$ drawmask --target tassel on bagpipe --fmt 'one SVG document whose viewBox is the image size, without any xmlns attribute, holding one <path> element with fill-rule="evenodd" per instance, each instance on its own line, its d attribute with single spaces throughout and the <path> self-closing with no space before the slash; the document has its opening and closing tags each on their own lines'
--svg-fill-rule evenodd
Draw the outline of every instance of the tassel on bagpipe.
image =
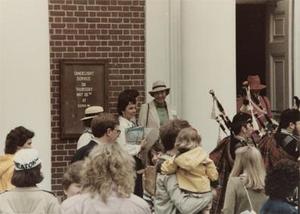
<svg viewBox="0 0 300 214">
<path fill-rule="evenodd" d="M 215 114 L 213 119 L 215 119 L 224 133 L 228 136 L 228 132 L 231 133 L 231 122 L 227 115 L 226 114 L 224 109 L 222 105 L 219 101 L 215 95 L 214 90 L 210 89 L 212 90 L 209 90 L 209 94 L 211 94 L 213 99 L 213 102 L 217 104 L 218 111 L 221 112 L 216 116 Z"/>
</svg>

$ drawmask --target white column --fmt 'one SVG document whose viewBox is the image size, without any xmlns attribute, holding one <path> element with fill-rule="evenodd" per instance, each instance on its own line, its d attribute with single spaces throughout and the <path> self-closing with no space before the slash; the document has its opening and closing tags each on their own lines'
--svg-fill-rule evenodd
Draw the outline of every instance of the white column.
<svg viewBox="0 0 300 214">
<path fill-rule="evenodd" d="M 294 31 L 294 38 L 293 43 L 294 47 L 294 62 L 293 60 L 294 66 L 294 79 L 293 77 L 294 85 L 294 95 L 298 96 L 300 98 L 300 55 L 300 30 L 299 26 L 300 22 L 300 1 L 296 0 L 294 0 L 294 21 L 293 25 Z"/>
<path fill-rule="evenodd" d="M 170 106 L 176 111 L 178 116 L 182 118 L 182 68 L 181 63 L 182 59 L 181 50 L 181 36 L 182 32 L 181 25 L 181 0 L 170 0 L 170 18 L 169 16 L 170 24 L 170 78 L 171 93 L 170 98 Z"/>
<path fill-rule="evenodd" d="M 146 0 L 145 19 L 145 41 L 146 45 L 145 50 L 146 50 L 145 57 L 145 71 L 145 89 L 148 102 L 151 98 L 152 99 L 148 93 L 152 87 L 152 83 L 157 80 L 161 80 L 165 81 L 168 86 L 170 85 L 169 79 L 170 75 L 170 33 L 169 28 L 170 24 L 169 15 L 170 15 L 169 0 Z"/>
<path fill-rule="evenodd" d="M 4 144 L 6 135 L 11 129 L 21 125 L 35 132 L 35 136 L 33 139 L 33 147 L 39 150 L 40 156 L 42 160 L 42 169 L 44 176 L 44 180 L 41 185 L 45 189 L 51 189 L 51 148 L 50 105 L 50 77 L 49 54 L 48 0 L 28 0 L 24 1 L 14 0 L 1 0 L 0 3 L 0 69 L 0 116 L 1 120 L 0 127 L 0 152 L 3 153 Z"/>
<path fill-rule="evenodd" d="M 235 0 L 182 0 L 181 10 L 182 24 L 182 68 L 183 92 L 182 101 L 183 117 L 192 123 L 201 132 L 204 147 L 208 150 L 213 149 L 216 145 L 218 133 L 218 127 L 216 122 L 210 118 L 211 115 L 212 101 L 211 95 L 208 93 L 210 89 L 214 89 L 216 96 L 218 97 L 230 118 L 235 114 L 235 100 L 236 93 L 235 88 L 236 84 L 235 61 Z"/>
</svg>

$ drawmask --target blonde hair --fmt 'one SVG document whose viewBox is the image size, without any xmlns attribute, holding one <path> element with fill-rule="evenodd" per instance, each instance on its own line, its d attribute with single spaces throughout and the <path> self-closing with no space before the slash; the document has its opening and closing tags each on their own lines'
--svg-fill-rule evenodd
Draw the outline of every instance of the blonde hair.
<svg viewBox="0 0 300 214">
<path fill-rule="evenodd" d="M 245 176 L 244 183 L 246 187 L 255 190 L 263 190 L 265 185 L 265 182 L 264 182 L 266 174 L 265 168 L 261 154 L 259 150 L 253 146 L 246 146 L 239 148 L 235 151 L 236 157 L 235 161 L 234 162 L 233 168 L 231 172 L 230 177 L 236 177 L 245 174 Z"/>
<path fill-rule="evenodd" d="M 112 144 L 100 144 L 94 148 L 86 159 L 83 168 L 83 175 L 82 180 L 83 190 L 92 193 L 92 196 L 99 194 L 103 201 L 106 202 L 110 194 L 115 191 L 119 197 L 124 197 L 122 198 L 130 197 L 130 194 L 133 192 L 135 179 L 134 160 L 130 155 L 123 150 L 121 148 L 116 142 Z"/>
<path fill-rule="evenodd" d="M 175 146 L 176 149 L 180 152 L 185 152 L 200 146 L 201 141 L 201 137 L 198 133 L 197 130 L 191 127 L 187 127 L 189 128 L 185 128 L 180 131 L 176 139 Z"/>
</svg>

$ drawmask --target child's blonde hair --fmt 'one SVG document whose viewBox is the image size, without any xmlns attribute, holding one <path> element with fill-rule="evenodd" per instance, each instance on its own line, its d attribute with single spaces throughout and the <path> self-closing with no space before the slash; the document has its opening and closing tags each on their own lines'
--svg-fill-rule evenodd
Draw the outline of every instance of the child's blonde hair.
<svg viewBox="0 0 300 214">
<path fill-rule="evenodd" d="M 197 130 L 191 127 L 188 128 L 185 128 L 180 131 L 176 139 L 175 146 L 176 149 L 181 153 L 191 150 L 201 145 L 201 137 L 198 133 Z"/>
</svg>

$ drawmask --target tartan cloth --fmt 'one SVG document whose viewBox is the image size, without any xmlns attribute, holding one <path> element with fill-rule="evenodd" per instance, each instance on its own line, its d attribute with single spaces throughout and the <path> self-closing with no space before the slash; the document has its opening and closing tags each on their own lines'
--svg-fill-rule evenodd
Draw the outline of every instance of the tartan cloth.
<svg viewBox="0 0 300 214">
<path fill-rule="evenodd" d="M 229 135 L 228 137 L 226 137 L 218 143 L 217 147 L 211 152 L 209 156 L 214 162 L 217 168 L 219 175 L 219 180 L 220 188 L 217 189 L 217 195 L 213 200 L 212 208 L 210 213 L 213 214 L 220 214 L 223 207 L 224 202 L 227 183 L 232 167 L 233 163 L 230 157 L 230 150 L 229 145 L 231 140 Z"/>
<path fill-rule="evenodd" d="M 258 144 L 258 149 L 261 151 L 262 157 L 263 158 L 266 169 L 267 170 L 275 166 L 278 161 L 284 159 L 288 159 L 293 161 L 297 161 L 294 157 L 288 154 L 282 147 L 277 144 L 275 138 L 274 139 L 274 134 L 269 134 L 271 135 L 266 135 L 262 138 Z"/>
</svg>

